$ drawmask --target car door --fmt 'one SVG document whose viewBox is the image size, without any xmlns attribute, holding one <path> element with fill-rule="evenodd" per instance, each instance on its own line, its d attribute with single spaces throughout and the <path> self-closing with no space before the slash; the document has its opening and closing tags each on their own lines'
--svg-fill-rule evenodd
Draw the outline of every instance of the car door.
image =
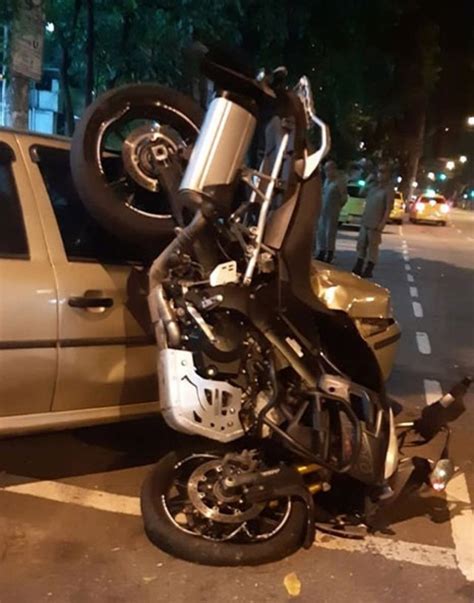
<svg viewBox="0 0 474 603">
<path fill-rule="evenodd" d="M 0 130 L 0 433 L 17 429 L 25 422 L 30 414 L 49 413 L 52 403 L 57 371 L 57 296 L 54 275 L 44 238 L 39 214 L 25 168 L 13 133 Z"/>
<path fill-rule="evenodd" d="M 47 234 L 57 283 L 59 303 L 59 350 L 58 377 L 53 406 L 54 411 L 116 407 L 119 414 L 122 405 L 150 403 L 157 400 L 155 349 L 146 301 L 147 277 L 145 269 L 138 263 L 139 255 L 103 230 L 86 212 L 73 187 L 69 166 L 68 144 L 46 140 L 30 149 L 32 179 L 36 179 L 36 191 L 48 221 Z"/>
</svg>

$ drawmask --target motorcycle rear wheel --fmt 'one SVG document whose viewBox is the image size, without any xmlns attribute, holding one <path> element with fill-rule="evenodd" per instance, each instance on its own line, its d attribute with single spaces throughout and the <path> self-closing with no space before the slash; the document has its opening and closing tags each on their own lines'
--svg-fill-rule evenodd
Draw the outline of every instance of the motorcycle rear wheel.
<svg viewBox="0 0 474 603">
<path fill-rule="evenodd" d="M 88 107 L 76 128 L 71 147 L 71 170 L 75 186 L 82 201 L 92 216 L 105 228 L 114 235 L 144 247 L 156 247 L 167 243 L 173 238 L 176 225 L 166 193 L 151 169 L 150 162 L 157 158 L 152 154 L 148 132 L 154 130 L 171 134 L 160 138 L 175 152 L 184 150 L 188 154 L 198 134 L 203 120 L 203 111 L 192 99 L 175 90 L 159 85 L 139 84 L 123 86 L 109 91 L 102 95 Z M 134 149 L 134 165 L 126 155 L 130 148 Z M 138 202 L 129 201 L 134 195 Z M 157 193 L 152 189 L 155 180 Z"/>
<path fill-rule="evenodd" d="M 264 540 L 237 542 L 226 540 L 217 541 L 204 536 L 200 536 L 183 529 L 174 521 L 167 503 L 167 495 L 173 486 L 176 469 L 191 455 L 170 453 L 157 463 L 143 484 L 141 495 L 141 506 L 145 532 L 152 543 L 172 556 L 203 565 L 218 566 L 234 566 L 257 565 L 276 561 L 295 553 L 302 545 L 305 535 L 307 511 L 305 504 L 299 499 L 288 500 L 288 509 L 280 525 Z M 222 456 L 223 452 L 204 456 Z"/>
</svg>

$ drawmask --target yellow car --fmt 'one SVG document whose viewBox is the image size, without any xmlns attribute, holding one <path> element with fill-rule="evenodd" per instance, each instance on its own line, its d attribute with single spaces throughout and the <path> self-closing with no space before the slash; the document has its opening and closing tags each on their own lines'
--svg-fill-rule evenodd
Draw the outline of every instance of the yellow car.
<svg viewBox="0 0 474 603">
<path fill-rule="evenodd" d="M 409 218 L 411 223 L 426 222 L 430 222 L 440 224 L 444 226 L 446 225 L 450 208 L 445 197 L 439 194 L 435 194 L 431 195 L 420 195 L 410 208 Z"/>
<path fill-rule="evenodd" d="M 363 186 L 364 188 L 365 183 L 362 179 L 357 182 L 348 183 L 347 188 L 347 200 L 341 210 L 338 221 L 340 225 L 344 224 L 355 225 L 361 225 L 361 219 L 365 205 L 365 196 Z"/>
<path fill-rule="evenodd" d="M 403 220 L 403 217 L 405 213 L 406 207 L 403 195 L 400 191 L 395 191 L 394 204 L 391 213 L 390 213 L 388 221 L 393 223 L 402 224 Z"/>
<path fill-rule="evenodd" d="M 347 201 L 341 210 L 339 217 L 339 224 L 360 225 L 365 206 L 365 192 L 364 188 L 365 182 L 361 180 L 356 183 L 349 183 L 347 187 L 348 196 Z M 405 213 L 405 203 L 402 192 L 396 191 L 393 208 L 389 216 L 389 222 L 401 224 Z"/>
</svg>

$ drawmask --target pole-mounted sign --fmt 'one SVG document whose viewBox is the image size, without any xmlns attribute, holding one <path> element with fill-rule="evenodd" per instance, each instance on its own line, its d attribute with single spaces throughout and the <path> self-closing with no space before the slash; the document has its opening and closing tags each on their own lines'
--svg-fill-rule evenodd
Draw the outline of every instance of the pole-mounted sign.
<svg viewBox="0 0 474 603">
<path fill-rule="evenodd" d="M 42 70 L 44 35 L 44 18 L 42 8 L 42 0 L 17 0 L 17 4 L 12 24 L 10 48 L 11 50 L 11 72 L 33 80 L 38 81 L 42 78 Z"/>
</svg>

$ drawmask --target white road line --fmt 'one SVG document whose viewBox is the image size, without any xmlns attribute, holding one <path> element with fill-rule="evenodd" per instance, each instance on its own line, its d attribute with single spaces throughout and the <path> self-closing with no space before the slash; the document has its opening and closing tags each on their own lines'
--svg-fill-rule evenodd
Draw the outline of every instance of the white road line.
<svg viewBox="0 0 474 603">
<path fill-rule="evenodd" d="M 455 553 L 454 549 L 405 541 L 398 541 L 380 537 L 370 536 L 362 540 L 352 540 L 333 537 L 318 532 L 315 541 L 315 546 L 328 550 L 355 552 L 366 554 L 380 555 L 389 560 L 436 568 L 437 567 L 453 570 L 457 568 Z M 140 505 L 138 497 L 125 496 L 97 490 L 93 490 L 59 482 L 47 481 L 34 482 L 0 488 L 5 491 L 21 495 L 26 495 L 62 503 L 70 503 L 107 512 L 111 512 L 134 516 L 140 516 Z M 462 555 L 461 561 L 463 565 L 468 562 L 468 558 Z"/>
<path fill-rule="evenodd" d="M 98 510 L 140 516 L 140 506 L 138 498 L 89 489 L 53 481 L 39 481 L 16 485 L 3 488 L 5 491 L 34 496 L 41 498 L 58 502 L 71 503 L 84 507 L 93 508 Z"/>
<path fill-rule="evenodd" d="M 406 271 L 410 271 L 411 269 L 411 267 L 409 263 L 405 263 L 405 269 Z"/>
<path fill-rule="evenodd" d="M 442 389 L 440 384 L 438 380 L 433 380 L 425 379 L 424 381 L 425 399 L 428 406 L 439 400 L 442 396 Z"/>
<path fill-rule="evenodd" d="M 445 491 L 450 510 L 450 519 L 452 536 L 455 546 L 455 554 L 457 565 L 459 569 L 468 581 L 474 581 L 474 514 L 464 473 L 458 473 L 448 484 Z M 426 403 L 429 405 L 440 399 L 442 395 L 442 391 L 440 383 L 435 380 L 424 380 L 424 384 Z"/>
<path fill-rule="evenodd" d="M 409 289 L 411 297 L 417 298 L 418 296 L 418 291 L 417 287 L 411 286 Z"/>
<path fill-rule="evenodd" d="M 421 354 L 427 355 L 431 354 L 431 346 L 428 334 L 425 332 L 416 332 L 416 338 L 418 349 Z"/>
<path fill-rule="evenodd" d="M 462 472 L 452 478 L 448 484 L 446 490 L 447 499 L 452 507 L 451 524 L 452 536 L 455 544 L 456 558 L 459 568 L 468 581 L 474 581 L 474 515 L 465 476 Z"/>
<path fill-rule="evenodd" d="M 424 317 L 423 316 L 423 309 L 421 303 L 414 301 L 413 303 L 412 301 L 413 310 L 415 317 L 420 318 Z"/>
<path fill-rule="evenodd" d="M 413 275 L 408 273 L 407 276 L 407 278 L 408 282 L 414 283 L 414 279 Z"/>
<path fill-rule="evenodd" d="M 391 539 L 373 536 L 367 537 L 363 540 L 359 540 L 333 537 L 318 532 L 316 536 L 315 546 L 329 550 L 364 553 L 381 555 L 387 559 L 399 562 L 406 562 L 418 565 L 438 567 L 449 569 L 456 569 L 456 562 L 454 550 L 442 547 L 402 541 L 395 541 Z"/>
</svg>

